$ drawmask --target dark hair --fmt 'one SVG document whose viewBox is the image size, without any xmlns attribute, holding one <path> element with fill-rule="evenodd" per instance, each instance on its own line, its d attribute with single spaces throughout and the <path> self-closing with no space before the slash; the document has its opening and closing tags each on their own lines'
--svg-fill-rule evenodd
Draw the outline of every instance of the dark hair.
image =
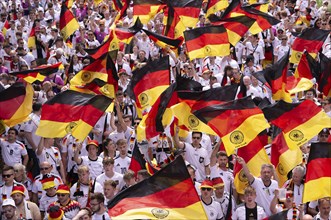
<svg viewBox="0 0 331 220">
<path fill-rule="evenodd" d="M 303 92 L 305 93 L 303 94 L 307 94 L 307 92 L 313 92 L 314 97 L 316 97 L 317 96 L 316 91 L 314 88 L 312 88 Z"/>
<path fill-rule="evenodd" d="M 199 134 L 201 138 L 202 136 L 202 132 L 193 131 L 192 133 L 192 137 L 194 134 Z"/>
<path fill-rule="evenodd" d="M 14 172 L 14 168 L 12 166 L 4 165 L 2 171 L 3 174 L 5 171 L 13 170 Z"/>
<path fill-rule="evenodd" d="M 34 112 L 39 111 L 41 109 L 42 105 L 41 103 L 37 102 L 35 104 L 34 102 L 32 108 Z"/>
<path fill-rule="evenodd" d="M 102 193 L 98 192 L 94 193 L 91 195 L 91 200 L 96 200 L 100 203 L 104 204 L 105 199 Z"/>
<path fill-rule="evenodd" d="M 146 169 L 141 169 L 143 170 L 139 170 L 137 173 L 137 175 L 140 175 L 144 178 L 142 179 L 146 179 L 146 178 L 150 177 L 150 175 Z"/>
<path fill-rule="evenodd" d="M 8 133 L 10 131 L 14 131 L 16 136 L 19 134 L 18 130 L 12 127 L 8 129 Z"/>
</svg>

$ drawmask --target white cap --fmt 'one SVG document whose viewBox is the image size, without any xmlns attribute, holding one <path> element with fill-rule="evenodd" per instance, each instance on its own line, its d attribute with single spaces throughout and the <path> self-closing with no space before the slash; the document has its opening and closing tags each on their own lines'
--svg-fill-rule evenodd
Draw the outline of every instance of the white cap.
<svg viewBox="0 0 331 220">
<path fill-rule="evenodd" d="M 2 207 L 7 206 L 12 206 L 16 208 L 16 207 L 15 203 L 13 199 L 7 198 L 9 199 L 5 199 L 3 202 Z"/>
</svg>

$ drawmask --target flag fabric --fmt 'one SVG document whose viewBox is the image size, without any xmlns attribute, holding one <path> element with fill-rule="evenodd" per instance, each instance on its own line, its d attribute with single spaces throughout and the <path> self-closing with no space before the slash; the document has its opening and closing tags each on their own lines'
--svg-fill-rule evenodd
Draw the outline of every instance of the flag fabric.
<svg viewBox="0 0 331 220">
<path fill-rule="evenodd" d="M 253 24 L 254 24 L 255 21 L 256 20 L 246 16 L 242 16 L 227 18 L 222 18 L 222 19 L 213 14 L 208 17 L 208 18 L 213 25 L 222 25 L 226 28 L 228 35 L 229 41 L 234 47 L 246 33 Z"/>
<path fill-rule="evenodd" d="M 174 8 L 174 10 L 179 17 L 185 26 L 186 27 L 196 27 L 200 13 L 202 5 L 202 0 L 183 0 L 179 1 L 168 1 L 168 5 Z"/>
<path fill-rule="evenodd" d="M 12 72 L 9 74 L 20 78 L 22 78 L 27 82 L 32 84 L 34 82 L 38 80 L 38 81 L 43 82 L 46 77 L 47 76 L 51 74 L 56 73 L 59 69 L 59 68 L 62 63 L 60 63 L 62 62 L 51 65 L 41 65 L 34 69 L 27 70 L 23 71 L 16 72 Z"/>
<path fill-rule="evenodd" d="M 297 37 L 294 41 L 291 47 L 292 53 L 291 52 L 290 62 L 295 64 L 299 63 L 301 57 L 304 50 L 308 52 L 314 59 L 317 55 L 317 52 L 322 48 L 323 44 L 327 37 L 330 33 L 330 32 L 331 31 L 314 28 L 305 28 Z"/>
<path fill-rule="evenodd" d="M 273 100 L 283 100 L 287 102 L 292 102 L 289 92 L 286 89 L 287 78 L 288 70 L 288 64 L 289 52 L 288 54 L 282 57 L 281 59 L 271 66 L 264 69 L 264 70 L 251 74 L 263 83 L 267 82 L 272 92 L 272 96 Z"/>
<path fill-rule="evenodd" d="M 113 100 L 103 95 L 92 95 L 70 90 L 67 90 L 58 94 L 44 104 L 42 108 L 40 123 L 36 132 L 36 134 L 42 137 L 50 138 L 63 137 L 70 134 L 80 141 L 84 140 L 97 122 L 104 113 Z"/>
<path fill-rule="evenodd" d="M 176 39 L 177 38 L 182 37 L 185 35 L 183 34 L 186 28 L 179 16 L 171 6 L 169 6 L 165 9 L 164 10 L 164 25 L 165 23 L 164 32 L 164 36 L 168 36 L 167 37 Z"/>
<path fill-rule="evenodd" d="M 198 58 L 204 58 L 207 56 L 226 56 L 230 54 L 230 45 L 227 32 L 224 26 L 220 25 L 218 26 L 213 26 L 201 27 L 185 31 L 184 34 L 186 46 L 190 60 Z"/>
<path fill-rule="evenodd" d="M 178 48 L 182 45 L 183 41 L 183 39 L 184 38 L 180 37 L 176 39 L 171 38 L 161 35 L 155 33 L 144 29 L 142 29 L 146 34 L 149 38 L 151 40 L 158 46 L 161 48 L 165 49 L 168 47 L 172 50 L 177 54 L 178 54 Z"/>
<path fill-rule="evenodd" d="M 72 0 L 65 0 L 64 3 L 67 7 L 69 10 L 72 6 L 74 1 Z"/>
<path fill-rule="evenodd" d="M 140 170 L 145 169 L 145 164 L 146 162 L 143 155 L 140 151 L 137 142 L 135 142 L 135 143 L 132 154 L 131 161 L 129 167 L 129 169 L 135 172 L 135 175 L 137 175 L 137 172 Z"/>
<path fill-rule="evenodd" d="M 304 186 L 303 201 L 304 203 L 326 197 L 331 197 L 331 143 L 312 143 L 309 155 L 307 166 L 306 176 Z"/>
<path fill-rule="evenodd" d="M 130 0 L 115 0 L 113 1 L 114 7 L 115 9 L 120 12 L 117 16 L 115 20 L 116 21 L 124 17 L 125 15 L 126 17 L 126 11 L 129 6 L 130 2 Z"/>
<path fill-rule="evenodd" d="M 319 133 L 323 128 L 327 128 L 331 127 L 330 119 L 324 111 L 311 100 L 306 100 L 296 103 L 287 103 L 282 100 L 268 107 L 262 109 L 265 116 L 270 123 L 280 128 L 284 134 L 285 141 L 290 149 L 300 148 L 299 147 L 306 143 Z"/>
<path fill-rule="evenodd" d="M 227 18 L 239 16 L 246 16 L 255 19 L 255 21 L 249 30 L 251 34 L 257 34 L 263 31 L 264 30 L 269 29 L 273 26 L 279 23 L 280 21 L 266 13 L 260 11 L 253 7 L 249 5 L 244 6 L 244 7 L 240 5 L 240 0 L 233 0 L 230 4 L 225 10 L 221 17 L 222 18 Z"/>
<path fill-rule="evenodd" d="M 3 123 L 9 127 L 15 126 L 17 124 L 24 122 L 28 117 L 32 111 L 32 107 L 34 91 L 31 84 L 19 82 L 17 82 L 12 85 L 6 89 L 0 92 L 0 124 L 4 124 Z"/>
<path fill-rule="evenodd" d="M 3 36 L 6 36 L 7 30 L 10 29 L 10 25 L 8 19 L 6 19 L 6 20 L 3 27 L 2 32 Z"/>
<path fill-rule="evenodd" d="M 243 98 L 217 105 L 209 106 L 198 110 L 193 112 L 195 116 L 206 124 L 210 126 L 221 138 L 227 153 L 229 155 L 233 154 L 236 148 L 244 147 L 245 146 L 255 139 L 258 134 L 264 130 L 270 127 L 265 118 L 262 112 L 254 103 L 250 96 Z M 233 120 L 229 119 L 230 115 Z"/>
<path fill-rule="evenodd" d="M 318 63 L 306 50 L 302 55 L 299 62 L 294 74 L 296 78 L 303 77 L 309 79 L 317 78 L 318 72 L 319 71 L 318 67 Z"/>
<path fill-rule="evenodd" d="M 116 69 L 109 52 L 105 54 L 96 60 L 85 67 L 73 77 L 70 81 L 70 89 L 72 90 L 79 91 L 85 93 L 90 93 L 103 94 L 109 97 L 115 97 L 115 93 L 118 87 L 118 77 Z"/>
<path fill-rule="evenodd" d="M 273 126 L 273 134 L 274 138 L 271 145 L 271 162 L 275 167 L 275 169 L 279 179 L 278 184 L 281 188 L 288 179 L 288 174 L 291 170 L 302 162 L 302 153 L 300 149 L 298 148 L 290 149 L 287 144 L 285 140 L 285 136 L 277 126 Z"/>
<path fill-rule="evenodd" d="M 245 160 L 248 167 L 253 176 L 259 176 L 260 174 L 261 166 L 264 164 L 270 164 L 270 161 L 264 147 L 264 145 L 261 141 L 259 135 L 256 137 L 246 146 L 237 150 L 237 155 L 241 157 Z M 244 194 L 244 190 L 249 184 L 247 177 L 244 174 L 242 167 L 239 163 L 235 163 L 234 174 L 234 184 L 236 188 L 236 191 L 241 194 Z"/>
<path fill-rule="evenodd" d="M 269 2 L 263 3 L 258 3 L 258 2 L 254 0 L 255 1 L 254 3 L 250 1 L 249 4 L 250 2 L 250 6 L 262 12 L 267 13 L 268 13 L 269 6 Z"/>
<path fill-rule="evenodd" d="M 36 26 L 35 28 L 35 22 L 32 27 L 28 38 L 28 43 L 27 41 L 28 45 L 28 48 L 36 48 L 36 43 L 35 34 L 35 30 Z"/>
<path fill-rule="evenodd" d="M 115 33 L 114 33 L 118 40 L 123 43 L 128 44 L 130 43 L 135 34 L 139 32 L 142 28 L 143 26 L 139 18 L 135 21 L 135 23 L 132 27 L 126 28 L 115 28 Z"/>
<path fill-rule="evenodd" d="M 119 41 L 115 34 L 115 31 L 110 31 L 110 32 L 107 38 L 99 47 L 91 49 L 85 49 L 85 50 L 93 59 L 97 59 L 99 58 L 106 53 L 112 51 L 118 51 L 119 49 Z"/>
<path fill-rule="evenodd" d="M 285 209 L 287 210 L 284 210 L 280 212 L 265 218 L 262 220 L 288 220 L 287 216 L 289 209 Z"/>
<path fill-rule="evenodd" d="M 127 94 L 135 101 L 138 108 L 142 113 L 144 115 L 155 102 L 164 90 L 169 87 L 170 83 L 170 75 L 169 56 L 165 56 L 157 60 L 149 62 L 143 67 L 141 69 L 137 69 L 133 71 L 133 75 L 129 84 L 127 88 Z"/>
<path fill-rule="evenodd" d="M 133 16 L 135 20 L 139 17 L 139 18 L 143 24 L 147 24 L 160 10 L 160 9 L 164 7 L 165 5 L 162 1 L 156 0 L 133 0 Z"/>
<path fill-rule="evenodd" d="M 187 170 L 185 163 L 181 156 L 152 176 L 136 184 L 117 194 L 108 204 L 108 212 L 112 219 L 177 219 L 196 219 L 197 217 L 200 219 L 207 219 L 204 209 Z"/>
<path fill-rule="evenodd" d="M 79 25 L 78 22 L 71 11 L 70 11 L 66 5 L 67 4 L 62 4 L 61 9 L 60 17 L 59 26 L 60 31 L 63 36 L 64 40 L 67 40 L 75 31 L 79 29 Z"/>
<path fill-rule="evenodd" d="M 229 4 L 227 0 L 208 0 L 206 12 L 206 17 L 208 17 L 208 16 L 224 9 L 228 7 Z"/>
<path fill-rule="evenodd" d="M 179 91 L 177 92 L 179 103 L 171 107 L 173 114 L 178 120 L 178 125 L 185 125 L 189 130 L 194 131 L 198 131 L 209 134 L 216 135 L 216 133 L 207 125 L 193 115 L 192 111 L 198 110 L 207 106 L 212 105 L 224 103 L 224 102 L 234 100 L 237 92 L 238 86 L 234 85 L 229 86 L 214 88 L 204 91 L 196 91 L 198 92 L 190 91 Z"/>
<path fill-rule="evenodd" d="M 286 87 L 285 88 L 289 93 L 290 94 L 296 94 L 296 93 L 308 90 L 314 86 L 312 85 L 314 85 L 312 81 L 306 78 L 302 77 L 297 78 L 294 76 L 288 76 L 287 79 Z"/>
<path fill-rule="evenodd" d="M 320 71 L 318 77 L 317 84 L 318 82 L 318 90 L 326 96 L 331 97 L 331 59 L 327 57 L 322 53 L 320 53 L 320 65 L 319 69 Z"/>
</svg>

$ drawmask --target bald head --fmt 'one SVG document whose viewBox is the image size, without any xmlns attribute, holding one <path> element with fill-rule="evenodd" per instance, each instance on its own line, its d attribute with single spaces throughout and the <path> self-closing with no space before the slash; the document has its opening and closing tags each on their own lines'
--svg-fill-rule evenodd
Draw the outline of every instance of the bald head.
<svg viewBox="0 0 331 220">
<path fill-rule="evenodd" d="M 305 214 L 302 219 L 303 220 L 313 220 L 313 217 L 311 215 L 307 214 Z"/>
</svg>

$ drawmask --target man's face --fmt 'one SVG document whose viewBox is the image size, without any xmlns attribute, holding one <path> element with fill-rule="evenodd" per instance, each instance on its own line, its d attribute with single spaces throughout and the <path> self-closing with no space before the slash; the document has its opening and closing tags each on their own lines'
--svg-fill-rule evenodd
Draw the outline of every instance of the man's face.
<svg viewBox="0 0 331 220">
<path fill-rule="evenodd" d="M 195 146 L 196 145 L 200 144 L 201 140 L 201 138 L 200 134 L 193 134 L 192 137 L 192 142 Z"/>
<path fill-rule="evenodd" d="M 104 193 L 106 198 L 108 198 L 114 195 L 115 189 L 114 187 L 113 189 L 113 187 L 109 185 L 105 185 L 104 188 Z"/>
<path fill-rule="evenodd" d="M 45 189 L 46 192 L 48 196 L 54 196 L 56 194 L 56 190 L 55 187 L 50 187 L 52 188 Z"/>
<path fill-rule="evenodd" d="M 219 155 L 218 160 L 219 167 L 224 168 L 225 168 L 228 162 L 228 157 L 224 156 L 220 156 Z"/>
<path fill-rule="evenodd" d="M 52 166 L 49 164 L 42 164 L 40 167 L 41 174 L 45 175 L 46 174 L 50 173 L 52 169 Z"/>
<path fill-rule="evenodd" d="M 57 197 L 60 204 L 63 205 L 67 205 L 65 204 L 69 198 L 69 194 L 67 193 L 68 194 L 57 193 Z"/>
<path fill-rule="evenodd" d="M 113 170 L 114 166 L 113 164 L 108 163 L 103 165 L 105 172 L 109 172 Z"/>
<path fill-rule="evenodd" d="M 250 204 L 254 202 L 255 202 L 256 196 L 256 194 L 252 193 L 248 193 L 244 195 L 244 199 L 245 203 L 249 203 Z"/>
<path fill-rule="evenodd" d="M 218 186 L 220 187 L 215 187 L 215 191 L 214 191 L 217 198 L 219 198 L 223 197 L 224 191 L 224 186 Z"/>
<path fill-rule="evenodd" d="M 9 131 L 8 132 L 8 141 L 11 142 L 16 140 L 16 135 L 15 131 L 11 130 Z"/>
<path fill-rule="evenodd" d="M 322 133 L 318 135 L 318 141 L 321 142 L 327 142 L 328 138 L 329 138 L 329 134 L 325 133 Z"/>
<path fill-rule="evenodd" d="M 100 204 L 96 199 L 93 199 L 93 201 L 92 199 L 90 203 L 91 209 L 94 213 L 96 213 L 100 211 Z"/>
<path fill-rule="evenodd" d="M 89 181 L 89 172 L 85 171 L 81 171 L 83 172 L 78 173 L 79 181 L 82 183 L 87 184 Z"/>
<path fill-rule="evenodd" d="M 20 193 L 15 193 L 11 196 L 12 198 L 15 202 L 15 205 L 18 206 L 23 202 L 24 198 L 24 196 Z"/>
<path fill-rule="evenodd" d="M 302 174 L 298 171 L 294 171 L 296 172 L 293 172 L 292 178 L 295 185 L 299 185 L 297 186 L 301 185 L 301 183 L 303 179 L 303 175 L 300 175 Z"/>
<path fill-rule="evenodd" d="M 267 181 L 271 180 L 272 172 L 270 168 L 266 167 L 262 169 L 261 172 L 261 178 L 263 181 Z"/>
<path fill-rule="evenodd" d="M 127 153 L 127 149 L 126 144 L 123 144 L 118 146 L 118 150 L 119 150 L 121 155 L 126 155 Z"/>
<path fill-rule="evenodd" d="M 322 202 L 319 206 L 319 208 L 321 215 L 325 216 L 329 216 L 330 215 L 331 205 L 329 200 L 326 200 Z"/>
<path fill-rule="evenodd" d="M 91 156 L 96 156 L 98 151 L 98 148 L 94 145 L 89 145 L 88 148 L 88 154 Z"/>
<path fill-rule="evenodd" d="M 305 96 L 306 96 L 306 99 L 311 100 L 315 99 L 314 98 L 314 93 L 310 91 L 308 92 L 307 92 Z"/>
<path fill-rule="evenodd" d="M 15 214 L 16 208 L 12 206 L 5 206 L 1 208 L 4 210 L 2 210 L 6 219 L 10 219 L 14 218 Z"/>
<path fill-rule="evenodd" d="M 14 170 L 9 170 L 7 171 L 3 171 L 2 177 L 4 181 L 6 184 L 11 183 L 13 182 L 14 178 Z"/>
<path fill-rule="evenodd" d="M 203 188 L 205 187 L 201 188 L 201 194 L 202 198 L 207 199 L 208 199 L 212 196 L 213 190 L 212 188 Z"/>
</svg>

